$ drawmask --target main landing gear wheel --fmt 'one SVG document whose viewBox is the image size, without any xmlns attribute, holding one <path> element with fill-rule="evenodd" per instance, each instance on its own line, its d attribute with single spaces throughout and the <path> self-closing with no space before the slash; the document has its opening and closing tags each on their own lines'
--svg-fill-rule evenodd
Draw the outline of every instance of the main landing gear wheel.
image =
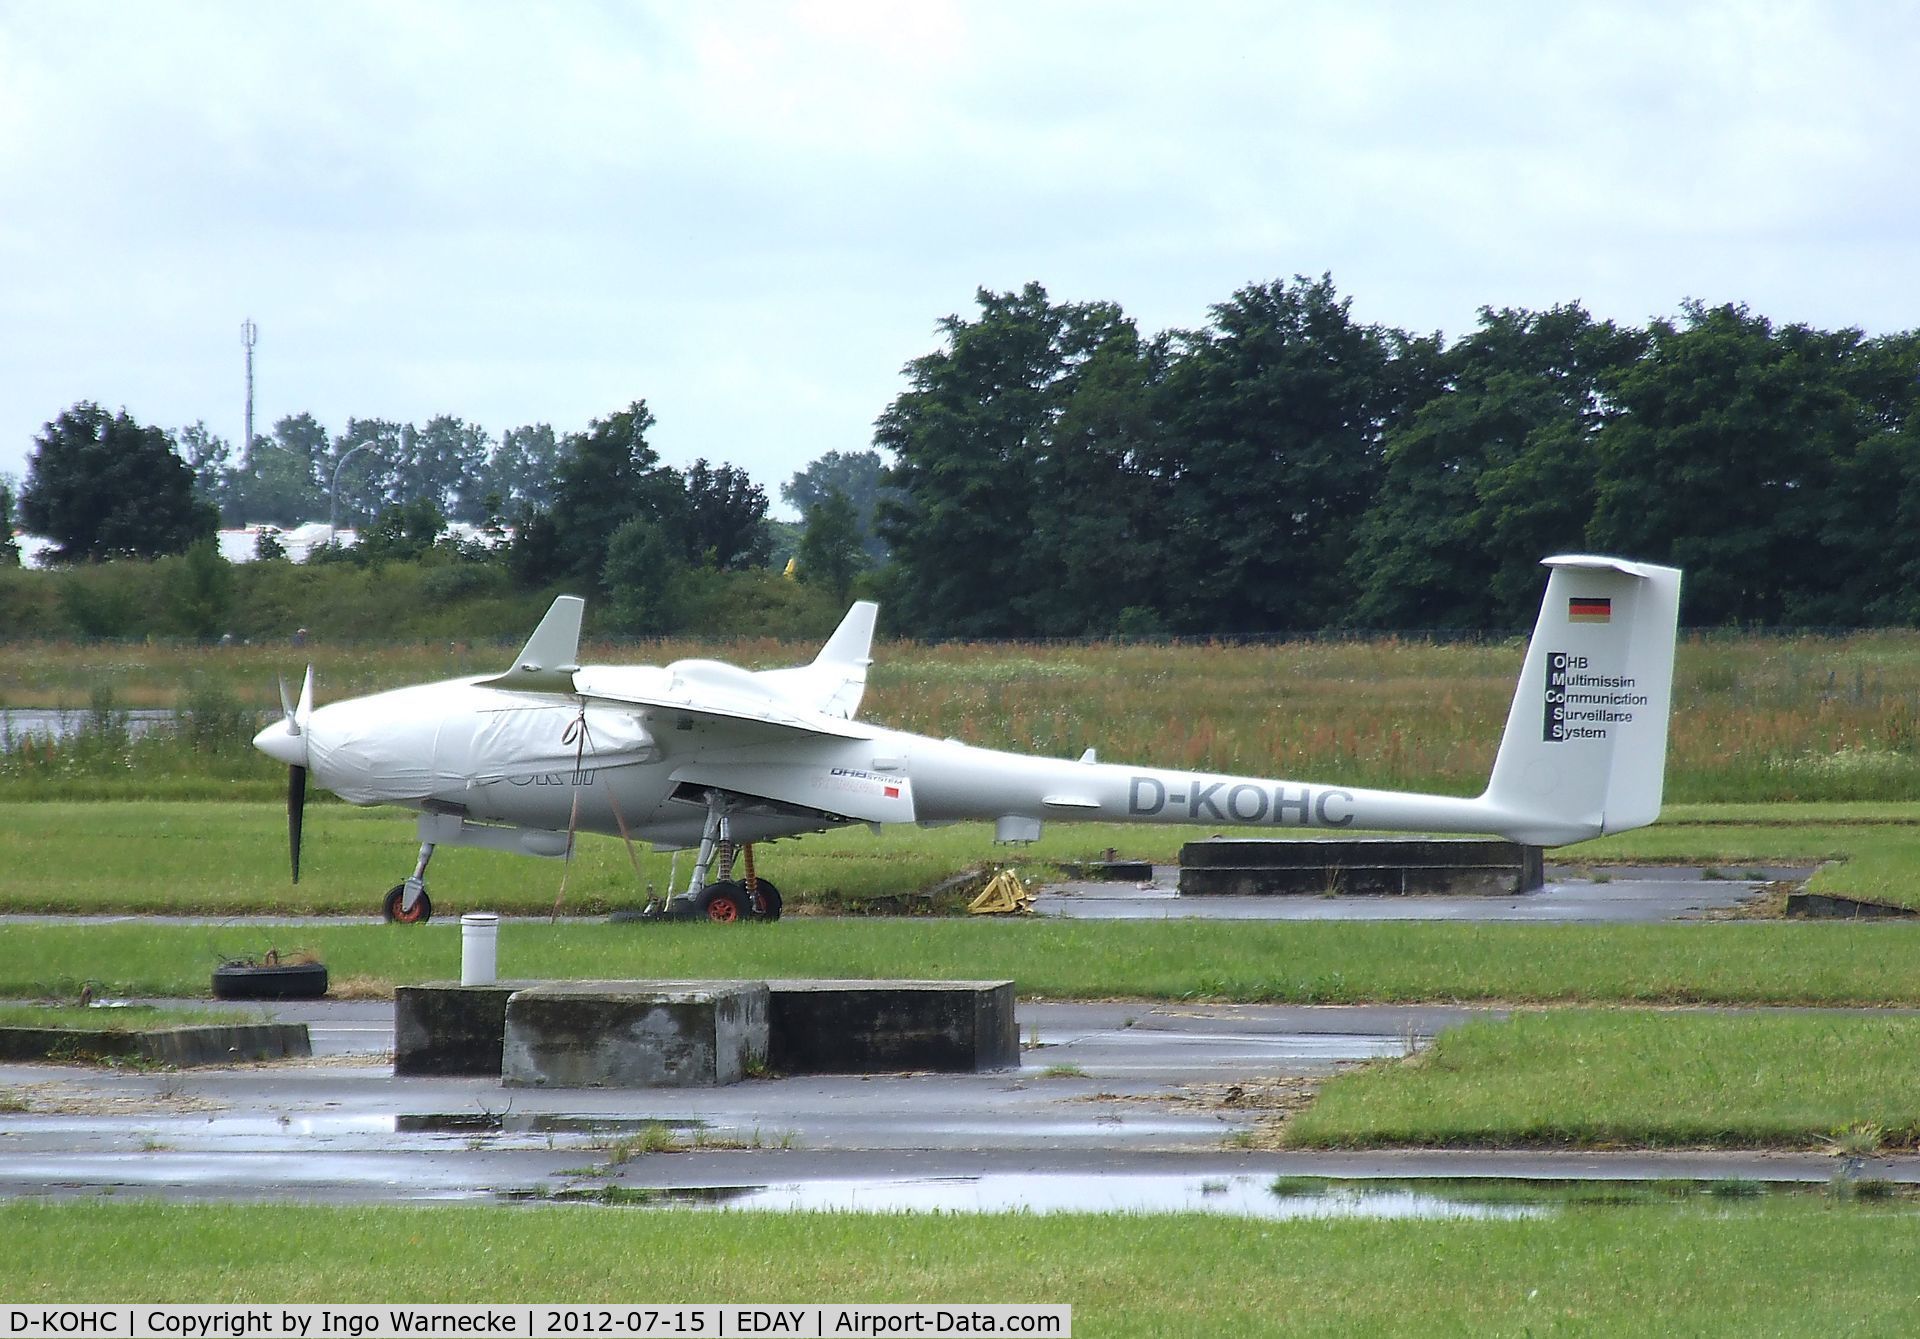
<svg viewBox="0 0 1920 1339">
<path fill-rule="evenodd" d="M 406 886 L 403 882 L 391 889 L 384 899 L 383 912 L 386 921 L 403 924 L 425 923 L 432 917 L 432 907 L 430 899 L 423 889 L 410 910 L 402 910 Z"/>
<path fill-rule="evenodd" d="M 777 921 L 780 917 L 782 908 L 782 899 L 778 890 L 770 880 L 762 878 L 756 881 L 757 900 L 750 892 L 748 899 L 751 917 L 769 922 Z"/>
<path fill-rule="evenodd" d="M 725 881 L 710 885 L 701 892 L 697 905 L 698 913 L 717 923 L 734 923 L 748 918 L 752 914 L 751 905 L 744 886 L 735 882 Z"/>
</svg>

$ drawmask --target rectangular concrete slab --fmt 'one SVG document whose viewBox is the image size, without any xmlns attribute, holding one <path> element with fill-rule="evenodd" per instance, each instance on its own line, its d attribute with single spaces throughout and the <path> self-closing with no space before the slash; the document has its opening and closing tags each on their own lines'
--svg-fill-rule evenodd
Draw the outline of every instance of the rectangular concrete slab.
<svg viewBox="0 0 1920 1339">
<path fill-rule="evenodd" d="M 1182 846 L 1177 890 L 1183 895 L 1409 895 L 1506 895 L 1537 890 L 1545 883 L 1541 849 L 1495 839 L 1382 837 L 1283 839 L 1215 838 Z"/>
<path fill-rule="evenodd" d="M 975 1072 L 1014 1067 L 1020 1063 L 1013 981 L 815 980 L 770 980 L 769 1066 L 779 1073 Z"/>
<path fill-rule="evenodd" d="M 516 992 L 541 983 L 524 980 L 470 986 L 445 980 L 395 989 L 395 1074 L 405 1076 L 443 1075 L 499 1076 L 508 1000 Z"/>
<path fill-rule="evenodd" d="M 1430 866 L 1518 865 L 1523 847 L 1501 839 L 1458 837 L 1388 837 L 1233 838 L 1219 837 L 1182 844 L 1179 861 L 1182 868 L 1224 867 L 1237 868 L 1321 868 L 1333 865 L 1378 865 L 1407 862 Z"/>
<path fill-rule="evenodd" d="M 769 993 L 765 982 L 731 981 L 593 981 L 549 983 L 517 991 L 508 1001 L 500 1071 L 505 1085 L 536 1087 L 696 1087 L 732 1084 L 767 1065 Z"/>
</svg>

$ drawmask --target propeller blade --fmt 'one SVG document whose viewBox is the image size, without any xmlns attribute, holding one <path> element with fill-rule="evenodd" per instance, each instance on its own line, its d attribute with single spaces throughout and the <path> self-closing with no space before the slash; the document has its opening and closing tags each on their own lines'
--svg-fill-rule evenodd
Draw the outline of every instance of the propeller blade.
<svg viewBox="0 0 1920 1339">
<path fill-rule="evenodd" d="M 280 698 L 283 709 L 283 721 L 288 725 L 289 733 L 297 734 L 301 731 L 296 719 L 296 709 L 294 700 L 289 692 L 284 676 L 278 676 L 278 685 Z"/>
<path fill-rule="evenodd" d="M 298 703 L 292 717 L 296 733 L 304 732 L 311 718 L 313 710 L 314 671 L 310 663 L 306 669 Z"/>
<path fill-rule="evenodd" d="M 292 881 L 296 886 L 299 881 L 305 794 L 307 775 L 307 767 L 295 765 L 289 768 L 289 779 L 287 804 Z"/>
</svg>

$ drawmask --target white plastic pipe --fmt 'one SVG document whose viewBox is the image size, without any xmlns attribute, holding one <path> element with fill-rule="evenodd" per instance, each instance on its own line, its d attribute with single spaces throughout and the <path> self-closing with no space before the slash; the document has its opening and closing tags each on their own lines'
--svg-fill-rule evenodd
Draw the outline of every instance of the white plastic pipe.
<svg viewBox="0 0 1920 1339">
<path fill-rule="evenodd" d="M 492 913 L 466 913 L 461 917 L 462 937 L 461 985 L 465 986 L 490 985 L 496 982 L 497 958 L 498 916 Z"/>
</svg>

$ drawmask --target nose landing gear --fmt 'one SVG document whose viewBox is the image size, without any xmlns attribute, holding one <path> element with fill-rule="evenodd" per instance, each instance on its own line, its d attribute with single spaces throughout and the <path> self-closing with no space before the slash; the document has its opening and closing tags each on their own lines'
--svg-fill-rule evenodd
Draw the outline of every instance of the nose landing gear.
<svg viewBox="0 0 1920 1339">
<path fill-rule="evenodd" d="M 387 893 L 383 903 L 383 914 L 386 921 L 401 924 L 423 923 L 431 919 L 432 905 L 426 891 L 425 874 L 435 849 L 433 843 L 422 843 L 415 871 L 409 878 L 394 887 Z"/>
</svg>

